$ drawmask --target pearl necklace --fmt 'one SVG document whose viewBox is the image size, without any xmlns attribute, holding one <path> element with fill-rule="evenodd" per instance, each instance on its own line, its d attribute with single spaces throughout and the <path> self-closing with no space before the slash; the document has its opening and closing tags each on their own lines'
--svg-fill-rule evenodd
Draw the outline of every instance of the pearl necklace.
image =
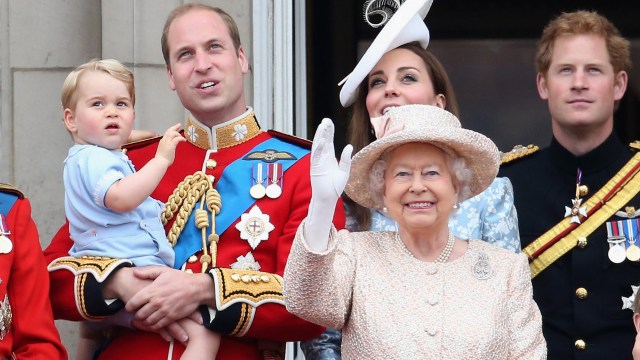
<svg viewBox="0 0 640 360">
<path fill-rule="evenodd" d="M 447 242 L 443 250 L 439 255 L 434 261 L 434 263 L 446 263 L 450 257 L 452 253 L 454 246 L 455 242 L 455 238 L 451 232 L 449 232 Z M 396 232 L 396 238 L 399 242 L 403 243 L 399 236 L 399 232 Z M 409 254 L 413 255 L 409 250 L 405 248 Z"/>
</svg>

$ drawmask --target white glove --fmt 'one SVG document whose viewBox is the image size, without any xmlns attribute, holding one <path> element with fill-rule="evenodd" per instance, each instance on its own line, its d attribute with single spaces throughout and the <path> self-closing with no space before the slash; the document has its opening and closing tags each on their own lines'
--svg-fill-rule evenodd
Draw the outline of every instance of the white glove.
<svg viewBox="0 0 640 360">
<path fill-rule="evenodd" d="M 334 125 L 330 119 L 324 118 L 318 128 L 314 136 L 312 147 L 310 169 L 312 192 L 312 196 L 308 211 L 304 234 L 307 243 L 310 249 L 316 252 L 323 252 L 327 249 L 331 227 L 336 205 L 348 181 L 353 147 L 349 144 L 343 149 L 339 164 L 336 159 L 333 141 L 334 135 Z"/>
</svg>

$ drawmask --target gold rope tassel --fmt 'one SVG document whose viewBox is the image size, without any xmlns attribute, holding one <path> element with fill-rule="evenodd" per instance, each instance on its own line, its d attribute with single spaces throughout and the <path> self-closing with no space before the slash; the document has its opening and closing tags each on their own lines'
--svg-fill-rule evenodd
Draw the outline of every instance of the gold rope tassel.
<svg viewBox="0 0 640 360">
<path fill-rule="evenodd" d="M 221 197 L 217 190 L 212 187 L 206 192 L 206 200 L 207 206 L 209 210 L 212 215 L 211 234 L 209 236 L 208 241 L 210 248 L 212 261 L 210 266 L 215 267 L 216 265 L 217 253 L 217 249 L 219 237 L 216 233 L 214 217 L 219 214 L 222 205 L 221 202 Z M 203 271 L 207 269 L 204 267 Z"/>
<path fill-rule="evenodd" d="M 215 231 L 215 225 L 214 216 L 220 213 L 221 205 L 221 198 L 217 190 L 213 188 L 213 179 L 202 171 L 198 171 L 192 175 L 187 176 L 177 187 L 169 198 L 162 214 L 162 222 L 165 226 L 173 217 L 177 213 L 175 220 L 167 235 L 168 240 L 174 247 L 186 223 L 198 200 L 200 200 L 200 208 L 196 209 L 195 218 L 195 224 L 197 228 L 201 230 L 203 250 L 203 254 L 200 259 L 203 273 L 210 265 L 215 267 L 217 252 L 217 243 L 219 238 Z M 211 222 L 210 223 L 207 211 L 203 209 L 206 202 L 207 208 L 212 214 Z M 207 240 L 206 231 L 211 225 L 211 234 Z M 211 247 L 211 255 L 209 253 L 207 242 L 209 243 Z"/>
</svg>

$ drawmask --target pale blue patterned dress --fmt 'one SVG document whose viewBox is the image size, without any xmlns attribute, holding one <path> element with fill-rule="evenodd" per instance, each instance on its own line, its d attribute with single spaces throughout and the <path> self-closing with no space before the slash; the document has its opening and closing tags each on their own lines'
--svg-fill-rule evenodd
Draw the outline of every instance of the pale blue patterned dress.
<svg viewBox="0 0 640 360">
<path fill-rule="evenodd" d="M 460 239 L 479 239 L 517 253 L 520 253 L 520 242 L 517 215 L 515 207 L 512 184 L 508 178 L 496 178 L 488 188 L 480 194 L 461 203 L 449 221 L 449 229 Z M 319 337 L 301 344 L 307 360 L 340 360 L 341 331 L 333 329 L 328 329 Z M 371 210 L 372 214 L 370 231 L 397 231 L 395 221 L 379 210 Z M 351 230 L 357 228 L 354 217 L 349 216 L 349 209 L 347 208 L 347 216 L 346 227 Z"/>
</svg>

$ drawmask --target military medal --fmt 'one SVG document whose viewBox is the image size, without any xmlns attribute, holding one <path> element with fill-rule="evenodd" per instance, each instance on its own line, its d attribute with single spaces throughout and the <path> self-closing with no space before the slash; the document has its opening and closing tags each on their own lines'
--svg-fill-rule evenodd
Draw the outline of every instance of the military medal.
<svg viewBox="0 0 640 360">
<path fill-rule="evenodd" d="M 261 268 L 260 264 L 256 260 L 250 250 L 245 256 L 241 255 L 237 257 L 237 261 L 231 264 L 230 267 L 232 269 L 248 270 L 255 271 L 259 271 Z"/>
<path fill-rule="evenodd" d="M 628 297 L 621 297 L 622 299 L 623 304 L 622 306 L 622 310 L 628 309 L 633 311 L 633 312 L 637 311 L 634 308 L 635 297 L 637 296 L 638 290 L 640 287 L 638 286 L 631 285 L 632 290 L 632 294 Z"/>
<path fill-rule="evenodd" d="M 276 228 L 270 222 L 270 215 L 262 213 L 262 212 L 256 204 L 251 209 L 248 214 L 246 213 L 241 215 L 241 219 L 235 226 L 240 232 L 240 238 L 248 242 L 252 249 L 254 249 L 259 245 L 261 241 L 266 241 L 270 232 Z"/>
<path fill-rule="evenodd" d="M 626 258 L 631 261 L 638 262 L 640 259 L 640 247 L 639 247 L 634 244 L 632 244 L 627 248 L 626 253 Z"/>
<path fill-rule="evenodd" d="M 626 236 L 627 244 L 626 256 L 628 260 L 636 262 L 640 260 L 640 247 L 636 246 L 636 242 L 638 231 L 638 219 L 627 219 L 629 220 L 618 221 L 623 228 L 624 232 Z"/>
<path fill-rule="evenodd" d="M 581 223 L 580 216 L 584 217 L 588 217 L 587 210 L 587 205 L 582 206 L 582 201 L 581 196 L 585 196 L 588 192 L 588 188 L 584 185 L 581 185 L 581 181 L 582 173 L 580 169 L 578 169 L 577 172 L 576 188 L 575 199 L 571 200 L 572 204 L 572 208 L 565 206 L 565 217 L 571 217 L 570 222 L 579 224 Z"/>
<path fill-rule="evenodd" d="M 279 197 L 282 193 L 282 189 L 280 184 L 282 179 L 282 167 L 277 162 L 268 165 L 269 167 L 269 180 L 271 183 L 267 186 L 266 190 L 266 194 L 269 198 L 274 199 Z"/>
<path fill-rule="evenodd" d="M 610 247 L 608 254 L 609 259 L 614 263 L 618 264 L 623 262 L 626 257 L 626 253 L 624 245 L 625 239 L 618 237 L 610 238 L 608 240 Z"/>
<path fill-rule="evenodd" d="M 266 193 L 266 190 L 263 184 L 265 180 L 263 173 L 263 163 L 258 163 L 253 166 L 252 171 L 252 175 L 254 183 L 250 189 L 250 195 L 255 199 L 260 199 L 264 197 Z"/>
<path fill-rule="evenodd" d="M 607 241 L 609 244 L 608 258 L 614 263 L 619 263 L 623 262 L 626 257 L 626 253 L 625 249 L 626 239 L 623 228 L 621 228 L 621 223 L 616 221 L 610 221 L 606 222 L 607 236 Z"/>
<path fill-rule="evenodd" d="M 8 236 L 12 233 L 8 229 L 6 222 L 6 217 L 0 213 L 0 254 L 7 254 L 11 252 L 13 247 L 11 241 Z"/>
</svg>

